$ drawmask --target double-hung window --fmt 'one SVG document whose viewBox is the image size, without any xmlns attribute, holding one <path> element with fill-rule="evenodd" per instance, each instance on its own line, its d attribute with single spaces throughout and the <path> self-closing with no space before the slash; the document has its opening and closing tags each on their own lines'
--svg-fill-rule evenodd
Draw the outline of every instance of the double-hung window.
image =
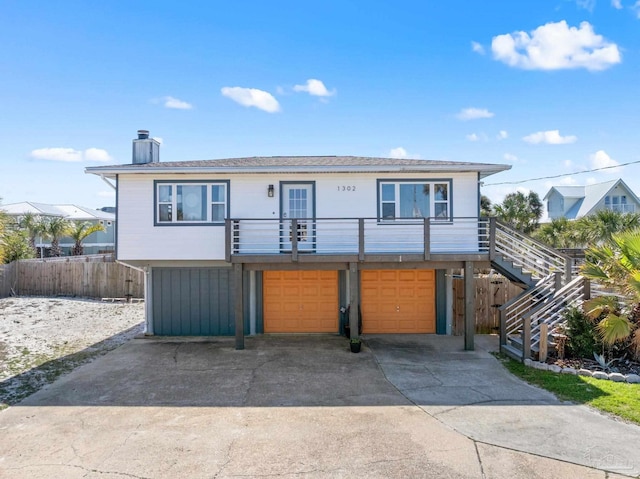
<svg viewBox="0 0 640 479">
<path fill-rule="evenodd" d="M 449 220 L 451 215 L 451 180 L 378 180 L 379 219 L 384 221 L 391 220 L 407 220 L 432 217 L 437 220 Z"/>
<path fill-rule="evenodd" d="M 228 215 L 229 205 L 229 181 L 203 181 L 183 182 L 155 181 L 155 220 L 156 225 L 168 225 L 189 224 L 193 225 L 204 224 L 224 224 L 225 219 Z"/>
</svg>

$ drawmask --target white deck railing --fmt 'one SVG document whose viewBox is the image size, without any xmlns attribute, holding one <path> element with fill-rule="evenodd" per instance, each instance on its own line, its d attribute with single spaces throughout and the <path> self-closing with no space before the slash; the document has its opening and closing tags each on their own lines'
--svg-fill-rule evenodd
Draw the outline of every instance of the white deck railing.
<svg viewBox="0 0 640 479">
<path fill-rule="evenodd" d="M 303 218 L 299 219 L 228 219 L 226 223 L 227 251 L 228 260 L 233 255 L 241 255 L 316 254 L 335 255 L 346 254 L 363 256 L 367 254 L 419 254 L 428 259 L 431 254 L 488 254 L 490 246 L 489 220 L 474 218 L 454 218 L 447 220 L 431 218 L 382 220 L 375 218 Z"/>
</svg>

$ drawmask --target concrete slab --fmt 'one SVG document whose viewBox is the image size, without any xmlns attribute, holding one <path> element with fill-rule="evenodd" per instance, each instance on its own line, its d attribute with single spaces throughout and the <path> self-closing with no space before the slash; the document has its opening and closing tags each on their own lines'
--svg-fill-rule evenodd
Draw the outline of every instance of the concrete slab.
<svg viewBox="0 0 640 479">
<path fill-rule="evenodd" d="M 402 335 L 369 337 L 367 341 L 387 378 L 396 385 L 401 393 L 425 411 L 466 436 L 484 443 L 594 468 L 635 476 L 640 475 L 640 457 L 637 453 L 637 446 L 640 442 L 640 427 L 609 418 L 587 407 L 563 402 L 548 392 L 524 383 L 509 373 L 489 352 L 498 349 L 497 336 L 476 336 L 476 352 L 463 352 L 463 338 L 449 337 L 443 342 L 436 336 L 414 336 L 404 344 Z M 410 375 L 413 379 L 409 385 L 404 382 L 403 365 L 410 365 L 418 355 L 420 365 L 433 375 L 423 374 L 429 380 L 420 388 L 412 370 Z M 444 343 L 450 351 L 441 351 Z"/>
<path fill-rule="evenodd" d="M 594 422 L 591 410 L 580 416 L 548 395 L 513 378 L 489 355 L 490 339 L 476 338 L 477 352 L 462 352 L 458 338 L 413 337 L 382 339 L 370 338 L 360 354 L 351 354 L 346 339 L 328 336 L 267 336 L 247 339 L 245 351 L 235 351 L 232 338 L 197 342 L 181 341 L 135 340 L 80 368 L 17 405 L 0 413 L 0 478 L 47 478 L 54 477 L 147 478 L 259 476 L 404 478 L 408 477 L 467 478 L 555 477 L 605 477 L 603 470 L 614 470 L 624 477 L 635 473 L 635 456 L 628 463 L 625 443 L 638 445 L 637 429 L 627 429 L 618 441 L 611 438 L 622 431 L 615 421 Z M 578 444 L 591 447 L 587 452 L 563 444 L 577 439 L 568 433 L 571 419 L 580 419 L 599 429 L 596 433 L 616 445 L 617 457 L 591 435 Z M 480 378 L 473 387 L 455 378 L 464 366 Z M 548 446 L 536 449 L 536 442 L 543 440 Z"/>
</svg>

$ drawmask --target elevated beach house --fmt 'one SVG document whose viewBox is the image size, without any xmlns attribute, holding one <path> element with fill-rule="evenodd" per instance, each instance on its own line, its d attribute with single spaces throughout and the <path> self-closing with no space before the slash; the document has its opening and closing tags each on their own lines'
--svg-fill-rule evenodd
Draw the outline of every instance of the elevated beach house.
<svg viewBox="0 0 640 479">
<path fill-rule="evenodd" d="M 464 270 L 466 291 L 465 348 L 473 349 L 474 310 L 473 269 L 490 267 L 503 259 L 495 241 L 496 223 L 479 217 L 480 180 L 511 167 L 499 164 L 342 156 L 287 157 L 259 157 L 193 161 L 159 162 L 159 144 L 142 129 L 133 143 L 132 164 L 89 167 L 87 171 L 117 184 L 117 211 L 116 254 L 119 261 L 144 270 L 146 287 L 146 333 L 154 335 L 235 335 L 237 348 L 244 348 L 244 336 L 266 333 L 339 333 L 347 320 L 352 332 L 357 331 L 360 314 L 362 333 L 449 333 L 447 321 L 452 299 L 448 270 Z"/>
</svg>

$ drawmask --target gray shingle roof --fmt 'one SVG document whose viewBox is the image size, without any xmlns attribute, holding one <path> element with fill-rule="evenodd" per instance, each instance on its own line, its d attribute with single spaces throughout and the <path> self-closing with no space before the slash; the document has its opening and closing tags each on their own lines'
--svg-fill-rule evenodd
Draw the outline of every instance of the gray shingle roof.
<svg viewBox="0 0 640 479">
<path fill-rule="evenodd" d="M 292 172 L 373 171 L 377 172 L 396 171 L 475 171 L 482 172 L 484 176 L 510 169 L 510 165 L 467 162 L 428 160 L 348 156 L 276 156 L 272 157 L 253 157 L 191 161 L 161 162 L 141 164 L 129 164 L 109 166 L 90 167 L 85 170 L 89 173 L 104 174 L 108 173 L 131 172 L 147 173 L 162 170 L 175 172 L 181 170 L 186 172 L 201 171 L 218 171 L 242 173 L 257 172 Z"/>
</svg>

